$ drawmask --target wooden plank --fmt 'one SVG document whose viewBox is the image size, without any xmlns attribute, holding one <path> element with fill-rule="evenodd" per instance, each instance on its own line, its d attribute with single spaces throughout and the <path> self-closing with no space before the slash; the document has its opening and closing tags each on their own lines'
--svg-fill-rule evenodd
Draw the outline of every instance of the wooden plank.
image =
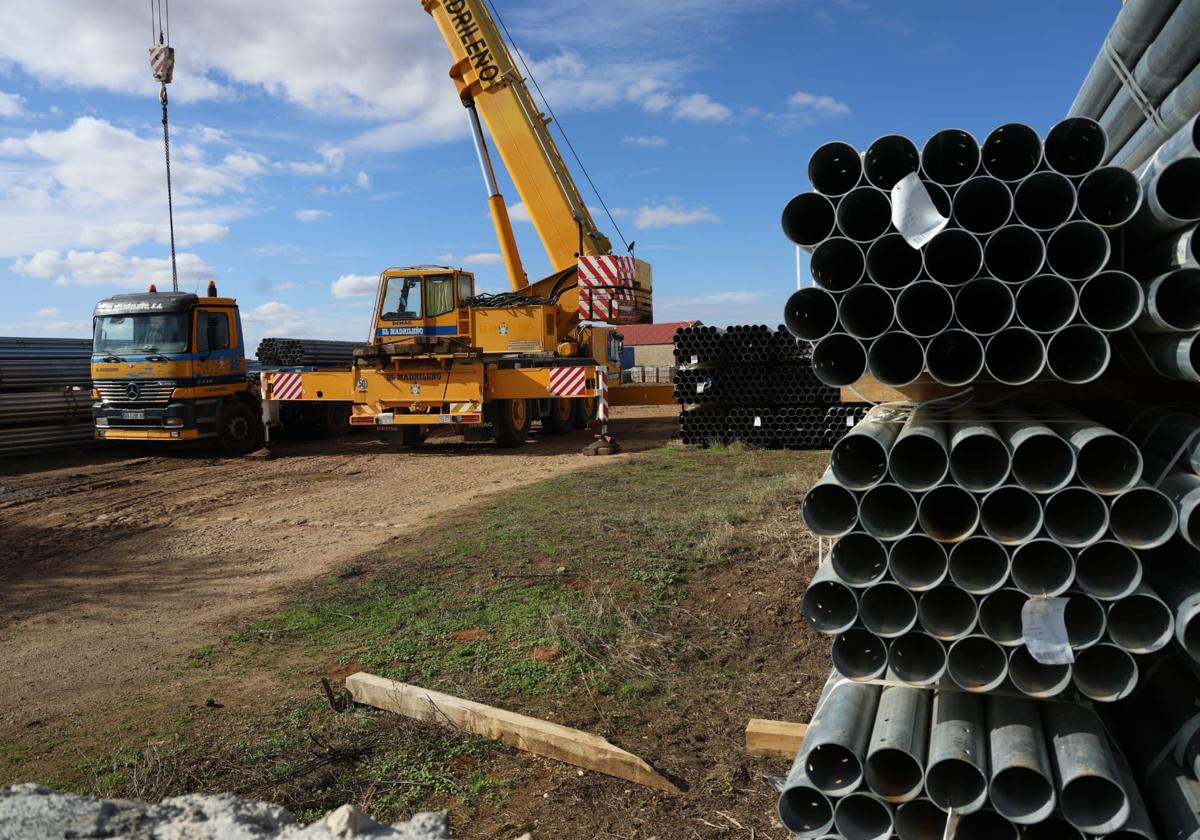
<svg viewBox="0 0 1200 840">
<path fill-rule="evenodd" d="M 760 719 L 751 719 L 745 729 L 746 751 L 749 756 L 794 758 L 802 745 L 808 728 L 807 724 Z"/>
<path fill-rule="evenodd" d="M 524 751 L 676 794 L 683 792 L 640 758 L 591 733 L 434 691 L 361 672 L 346 677 L 346 687 L 356 702 L 424 721 L 434 722 L 499 741 Z"/>
</svg>

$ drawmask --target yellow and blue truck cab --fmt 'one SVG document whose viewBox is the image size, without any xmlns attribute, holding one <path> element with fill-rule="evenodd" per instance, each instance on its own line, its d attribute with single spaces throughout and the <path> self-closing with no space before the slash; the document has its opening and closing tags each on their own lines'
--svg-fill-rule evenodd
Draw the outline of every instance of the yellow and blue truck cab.
<svg viewBox="0 0 1200 840">
<path fill-rule="evenodd" d="M 94 313 L 94 337 L 91 371 L 93 386 L 93 416 L 97 437 L 113 440 L 189 440 L 216 437 L 229 452 L 249 451 L 258 442 L 261 425 L 259 421 L 260 405 L 248 377 L 244 339 L 236 300 L 216 296 L 215 286 L 210 284 L 207 298 L 190 293 L 150 291 L 146 293 L 117 295 L 97 303 Z"/>
</svg>

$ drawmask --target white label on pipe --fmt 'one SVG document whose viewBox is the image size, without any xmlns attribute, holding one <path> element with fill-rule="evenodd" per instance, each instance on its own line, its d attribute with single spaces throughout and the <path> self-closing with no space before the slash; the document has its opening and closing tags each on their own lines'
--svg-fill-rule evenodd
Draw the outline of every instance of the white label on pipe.
<svg viewBox="0 0 1200 840">
<path fill-rule="evenodd" d="M 920 249 L 942 230 L 950 222 L 947 217 L 942 216 L 934 204 L 925 186 L 916 173 L 910 173 L 892 188 L 891 194 L 892 206 L 892 223 L 912 248 Z"/>
<path fill-rule="evenodd" d="M 1034 597 L 1027 601 L 1022 609 L 1023 638 L 1031 656 L 1039 663 L 1049 665 L 1071 664 L 1075 661 L 1065 624 L 1065 609 L 1069 599 L 1063 597 Z"/>
<path fill-rule="evenodd" d="M 703 382 L 696 383 L 696 393 L 702 393 L 705 391 L 707 383 Z"/>
<path fill-rule="evenodd" d="M 846 424 L 849 428 L 855 426 L 855 420 L 853 416 L 847 416 L 846 420 Z"/>
<path fill-rule="evenodd" d="M 761 427 L 762 425 L 762 418 L 756 416 L 754 420 L 754 427 Z"/>
</svg>

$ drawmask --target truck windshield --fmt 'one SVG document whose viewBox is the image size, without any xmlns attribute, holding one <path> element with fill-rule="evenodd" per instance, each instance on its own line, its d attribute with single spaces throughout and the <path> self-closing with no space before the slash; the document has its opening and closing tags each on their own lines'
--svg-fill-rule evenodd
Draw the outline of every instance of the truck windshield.
<svg viewBox="0 0 1200 840">
<path fill-rule="evenodd" d="M 136 315 L 102 316 L 95 318 L 94 353 L 132 354 L 141 353 L 174 353 L 185 352 L 188 347 L 190 317 L 186 314 L 140 314 Z"/>
<path fill-rule="evenodd" d="M 422 318 L 422 278 L 416 275 L 408 277 L 392 277 L 388 279 L 381 315 L 381 320 L 394 321 L 404 321 Z"/>
</svg>

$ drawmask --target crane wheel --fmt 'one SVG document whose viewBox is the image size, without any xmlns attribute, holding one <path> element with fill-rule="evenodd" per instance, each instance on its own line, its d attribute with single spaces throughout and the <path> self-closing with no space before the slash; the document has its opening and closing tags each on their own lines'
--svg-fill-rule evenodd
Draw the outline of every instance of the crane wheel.
<svg viewBox="0 0 1200 840">
<path fill-rule="evenodd" d="M 547 434 L 557 436 L 566 434 L 575 429 L 575 420 L 577 399 L 554 398 L 550 400 L 549 412 L 542 422 L 543 431 Z"/>
<path fill-rule="evenodd" d="M 509 448 L 518 446 L 525 442 L 528 437 L 533 417 L 532 401 L 523 399 L 501 399 L 493 402 L 492 421 L 494 426 L 496 442 L 502 447 Z"/>
<path fill-rule="evenodd" d="M 220 409 L 217 420 L 218 439 L 222 450 L 229 455 L 246 455 L 258 445 L 260 435 L 261 425 L 255 415 L 247 405 L 237 400 L 229 400 Z"/>
<path fill-rule="evenodd" d="M 349 404 L 337 403 L 330 403 L 324 409 L 323 430 L 329 437 L 338 438 L 347 436 L 351 430 L 350 420 L 351 410 Z"/>
<path fill-rule="evenodd" d="M 400 433 L 401 441 L 402 445 L 408 448 L 415 448 L 420 446 L 427 439 L 429 432 L 426 427 L 415 425 L 402 425 Z"/>
<path fill-rule="evenodd" d="M 597 401 L 594 397 L 571 399 L 575 409 L 574 428 L 578 430 L 582 430 L 587 429 L 590 423 L 594 418 L 596 413 Z"/>
</svg>

